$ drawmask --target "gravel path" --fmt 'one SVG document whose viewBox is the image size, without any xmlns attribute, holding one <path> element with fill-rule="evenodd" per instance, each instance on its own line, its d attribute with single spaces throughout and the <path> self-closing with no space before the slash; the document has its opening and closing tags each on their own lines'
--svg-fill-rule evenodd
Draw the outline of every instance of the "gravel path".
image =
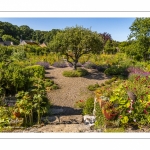
<svg viewBox="0 0 150 150">
<path fill-rule="evenodd" d="M 62 75 L 63 71 L 68 70 L 72 70 L 72 68 L 71 67 L 61 68 L 56 68 L 52 67 L 48 70 L 46 70 L 46 77 L 50 78 L 51 79 L 60 86 L 60 89 L 51 91 L 47 94 L 49 98 L 53 105 L 74 108 L 74 105 L 77 100 L 86 100 L 86 99 L 95 94 L 91 91 L 90 91 L 87 89 L 88 85 L 92 84 L 96 84 L 96 83 L 100 84 L 104 82 L 108 79 L 107 78 L 103 73 L 101 73 L 94 69 L 89 69 L 87 70 L 91 73 L 90 74 L 84 77 L 65 77 Z"/>
</svg>

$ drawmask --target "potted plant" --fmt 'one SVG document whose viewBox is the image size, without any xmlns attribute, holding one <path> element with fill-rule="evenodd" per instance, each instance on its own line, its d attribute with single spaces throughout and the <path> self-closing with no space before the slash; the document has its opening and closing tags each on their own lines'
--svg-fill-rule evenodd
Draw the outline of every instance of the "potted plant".
<svg viewBox="0 0 150 150">
<path fill-rule="evenodd" d="M 113 107 L 113 103 L 109 102 L 105 103 L 106 104 L 102 107 L 102 111 L 106 119 L 111 120 L 115 119 L 118 114 L 118 112 L 114 106 Z"/>
</svg>

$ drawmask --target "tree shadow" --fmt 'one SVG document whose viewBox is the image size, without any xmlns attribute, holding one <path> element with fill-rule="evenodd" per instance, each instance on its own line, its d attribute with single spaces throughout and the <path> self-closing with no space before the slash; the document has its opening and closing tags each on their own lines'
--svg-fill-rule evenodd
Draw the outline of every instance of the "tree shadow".
<svg viewBox="0 0 150 150">
<path fill-rule="evenodd" d="M 77 109 L 70 107 L 63 106 L 53 105 L 52 107 L 51 105 L 50 111 L 51 115 L 67 115 L 65 116 L 70 115 L 82 115 L 82 109 Z"/>
<path fill-rule="evenodd" d="M 50 77 L 45 76 L 45 79 L 52 79 L 50 80 L 55 79 L 56 79 L 56 78 L 52 76 Z"/>
<path fill-rule="evenodd" d="M 95 69 L 93 69 L 91 73 L 90 71 L 86 76 L 83 76 L 83 78 L 91 79 L 100 80 L 110 79 L 111 77 L 106 75 L 102 72 L 100 72 Z"/>
</svg>

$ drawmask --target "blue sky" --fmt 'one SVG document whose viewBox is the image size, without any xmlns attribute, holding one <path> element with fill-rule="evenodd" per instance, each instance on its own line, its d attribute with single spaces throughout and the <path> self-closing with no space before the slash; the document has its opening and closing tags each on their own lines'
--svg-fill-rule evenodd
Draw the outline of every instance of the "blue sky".
<svg viewBox="0 0 150 150">
<path fill-rule="evenodd" d="M 55 29 L 63 29 L 66 27 L 72 27 L 77 25 L 82 26 L 85 28 L 91 28 L 92 31 L 96 31 L 99 33 L 107 32 L 107 33 L 111 34 L 112 38 L 117 41 L 125 41 L 130 33 L 130 29 L 129 28 L 132 24 L 134 22 L 135 18 L 0 18 L 0 21 L 12 23 L 14 25 L 20 26 L 23 25 L 27 25 L 31 28 L 35 30 L 50 31 L 48 30 Z"/>
</svg>

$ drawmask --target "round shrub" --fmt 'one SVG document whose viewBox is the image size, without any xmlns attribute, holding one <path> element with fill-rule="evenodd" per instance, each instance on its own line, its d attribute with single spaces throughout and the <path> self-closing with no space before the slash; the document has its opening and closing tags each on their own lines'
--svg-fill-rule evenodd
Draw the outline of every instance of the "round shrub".
<svg viewBox="0 0 150 150">
<path fill-rule="evenodd" d="M 57 61 L 59 62 L 54 62 L 53 67 L 59 68 L 63 68 L 67 67 L 67 64 L 63 61 Z"/>
<path fill-rule="evenodd" d="M 48 62 L 38 62 L 35 64 L 42 66 L 46 69 L 48 69 L 50 65 L 49 64 Z"/>
<path fill-rule="evenodd" d="M 57 84 L 53 84 L 51 87 L 51 91 L 52 90 L 60 89 L 59 88 Z"/>
<path fill-rule="evenodd" d="M 127 67 L 123 67 L 113 66 L 111 67 L 106 69 L 104 72 L 106 75 L 120 75 L 127 76 L 128 74 L 126 68 Z"/>
<path fill-rule="evenodd" d="M 89 85 L 88 88 L 90 91 L 94 91 L 101 86 L 97 83 L 93 85 Z"/>
<path fill-rule="evenodd" d="M 90 69 L 96 69 L 97 67 L 97 65 L 89 61 L 83 64 L 84 69 L 85 68 Z"/>
<path fill-rule="evenodd" d="M 88 71 L 84 69 L 79 68 L 76 70 L 64 71 L 63 74 L 63 76 L 68 77 L 80 77 L 84 76 L 88 74 Z"/>
<path fill-rule="evenodd" d="M 39 65 L 35 65 L 31 66 L 28 66 L 23 69 L 24 72 L 27 77 L 35 77 L 43 79 L 45 76 L 45 71 L 44 67 L 43 67 Z"/>
</svg>

